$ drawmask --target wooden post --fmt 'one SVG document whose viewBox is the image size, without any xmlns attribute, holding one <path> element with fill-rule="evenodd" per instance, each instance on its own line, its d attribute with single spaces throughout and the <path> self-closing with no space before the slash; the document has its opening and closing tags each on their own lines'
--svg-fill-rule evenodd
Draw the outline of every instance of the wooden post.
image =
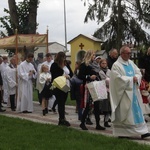
<svg viewBox="0 0 150 150">
<path fill-rule="evenodd" d="M 15 29 L 16 41 L 15 39 L 16 44 L 15 48 L 16 46 L 15 56 L 16 54 L 16 63 L 18 66 L 18 31 L 19 30 Z"/>
<path fill-rule="evenodd" d="M 46 45 L 47 43 L 46 48 L 46 53 L 50 52 L 48 50 L 48 31 L 49 33 L 48 29 L 48 25 L 47 28 L 47 40 Z"/>
<path fill-rule="evenodd" d="M 18 85 L 18 73 L 17 69 L 18 63 L 18 31 L 19 30 L 15 29 L 16 41 L 15 40 L 16 44 L 15 42 L 16 46 L 15 45 L 16 49 L 15 54 L 16 56 L 15 55 L 16 58 L 16 82 Z M 16 102 L 15 102 L 17 106 L 17 100 L 18 90 L 18 86 L 17 84 L 16 91 Z"/>
</svg>

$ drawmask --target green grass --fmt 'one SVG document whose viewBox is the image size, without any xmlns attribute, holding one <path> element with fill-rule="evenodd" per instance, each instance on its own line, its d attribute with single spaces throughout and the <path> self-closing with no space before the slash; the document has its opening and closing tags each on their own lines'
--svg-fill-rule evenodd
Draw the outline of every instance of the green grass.
<svg viewBox="0 0 150 150">
<path fill-rule="evenodd" d="M 0 115 L 0 150 L 131 150 L 129 149 L 136 150 L 149 150 L 150 146 L 140 144 L 130 141 L 123 139 L 119 139 L 111 137 L 106 137 L 102 135 L 85 132 L 70 128 L 65 127 L 46 124 L 35 123 L 30 121 L 20 119 L 12 118 L 7 117 Z"/>
<path fill-rule="evenodd" d="M 33 101 L 38 101 L 38 91 L 35 89 L 33 89 Z"/>
</svg>

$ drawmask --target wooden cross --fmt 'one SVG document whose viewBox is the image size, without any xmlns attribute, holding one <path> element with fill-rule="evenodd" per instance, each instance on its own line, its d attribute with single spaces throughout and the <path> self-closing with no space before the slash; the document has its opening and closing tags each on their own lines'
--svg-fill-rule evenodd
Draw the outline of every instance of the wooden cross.
<svg viewBox="0 0 150 150">
<path fill-rule="evenodd" d="M 78 46 L 82 49 L 80 50 L 82 50 L 84 46 L 82 43 Z"/>
</svg>

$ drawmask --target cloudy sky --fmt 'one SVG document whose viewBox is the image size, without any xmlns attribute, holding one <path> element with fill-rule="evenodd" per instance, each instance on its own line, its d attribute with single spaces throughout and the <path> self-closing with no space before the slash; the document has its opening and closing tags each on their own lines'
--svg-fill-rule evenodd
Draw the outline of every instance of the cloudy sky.
<svg viewBox="0 0 150 150">
<path fill-rule="evenodd" d="M 49 33 L 49 42 L 58 42 L 64 45 L 65 45 L 65 41 L 64 24 L 64 0 L 40 0 L 40 4 L 38 10 L 37 21 L 39 24 L 37 31 L 38 32 L 41 34 L 42 34 L 46 33 L 47 27 L 48 25 Z M 84 23 L 84 18 L 86 14 L 88 8 L 84 6 L 84 4 L 83 0 L 65 0 L 66 2 L 66 17 L 67 37 L 67 41 L 69 41 L 75 37 L 80 34 L 91 35 L 95 32 L 94 31 L 98 28 L 96 21 L 89 21 L 88 23 Z M 6 14 L 3 12 L 4 8 L 8 8 L 8 1 L 6 0 L 1 0 L 0 11 L 0 18 Z M 23 1 L 21 0 L 16 0 L 16 2 Z"/>
</svg>

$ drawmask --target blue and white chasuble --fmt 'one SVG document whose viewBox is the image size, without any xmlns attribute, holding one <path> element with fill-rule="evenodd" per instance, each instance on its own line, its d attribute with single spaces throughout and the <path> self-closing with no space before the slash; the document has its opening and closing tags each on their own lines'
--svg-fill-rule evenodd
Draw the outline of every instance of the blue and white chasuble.
<svg viewBox="0 0 150 150">
<path fill-rule="evenodd" d="M 128 61 L 124 61 L 120 56 L 117 61 L 114 64 L 111 70 L 110 77 L 110 99 L 112 111 L 113 135 L 118 136 L 139 136 L 143 134 L 148 133 L 148 129 L 144 119 L 142 108 L 142 100 L 141 95 L 139 89 L 139 87 L 141 79 L 141 73 L 139 68 L 135 65 L 133 61 L 129 60 Z M 138 80 L 137 84 L 133 82 L 133 77 L 136 76 Z"/>
<path fill-rule="evenodd" d="M 135 124 L 143 123 L 144 121 L 144 119 L 142 111 L 138 101 L 136 93 L 135 84 L 133 84 L 133 94 L 132 107 L 132 111 Z M 136 76 L 135 75 L 134 70 L 131 64 L 127 65 L 123 65 L 125 71 L 127 76 L 132 77 Z"/>
</svg>

